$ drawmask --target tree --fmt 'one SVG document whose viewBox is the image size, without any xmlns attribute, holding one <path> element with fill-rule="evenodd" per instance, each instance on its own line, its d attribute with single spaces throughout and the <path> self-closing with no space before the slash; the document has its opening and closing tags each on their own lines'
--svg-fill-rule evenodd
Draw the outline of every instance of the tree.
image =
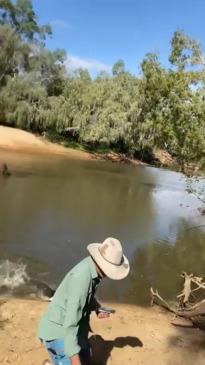
<svg viewBox="0 0 205 365">
<path fill-rule="evenodd" d="M 190 65 L 192 66 L 201 64 L 202 58 L 202 52 L 200 44 L 196 41 L 182 32 L 180 31 L 176 31 L 173 36 L 173 37 L 171 41 L 171 53 L 169 59 L 172 65 L 176 66 L 179 72 L 185 70 L 186 66 Z"/>
<path fill-rule="evenodd" d="M 8 26 L 1 26 L 0 24 L 0 50 L 1 48 L 0 57 L 0 87 L 5 84 L 7 75 L 14 75 L 14 72 L 15 74 L 18 63 L 18 56 L 22 57 L 19 53 L 20 49 L 20 44 L 18 36 L 14 33 L 16 32 Z"/>
<path fill-rule="evenodd" d="M 2 25 L 6 24 L 11 26 L 22 39 L 31 42 L 35 42 L 44 41 L 47 35 L 51 35 L 52 31 L 49 25 L 40 26 L 37 21 L 37 17 L 33 9 L 32 2 L 31 0 L 18 0 L 14 3 L 10 0 L 0 0 L 0 22 Z"/>
<path fill-rule="evenodd" d="M 60 95 L 62 92 L 64 84 L 65 70 L 65 51 L 58 49 L 52 52 L 45 48 L 44 43 L 46 35 L 51 34 L 51 30 L 49 26 L 40 26 L 37 21 L 37 17 L 33 9 L 31 0 L 18 0 L 14 3 L 10 0 L 1 0 L 0 5 L 0 18 L 2 38 L 2 46 L 6 45 L 6 57 L 4 52 L 2 55 L 6 62 L 2 63 L 3 72 L 1 78 L 5 78 L 5 74 L 14 75 L 25 73 L 25 72 L 32 73 L 33 77 L 46 87 L 49 96 L 54 95 Z M 7 35 L 7 29 L 9 30 Z"/>
<path fill-rule="evenodd" d="M 81 80 L 86 83 L 91 81 L 91 77 L 88 70 L 80 68 L 79 68 L 74 71 L 74 75 L 75 77 L 80 79 Z"/>
<path fill-rule="evenodd" d="M 125 71 L 125 65 L 123 60 L 119 60 L 113 65 L 112 70 L 112 72 L 113 76 L 118 76 L 124 73 Z"/>
<path fill-rule="evenodd" d="M 54 95 L 58 95 L 62 94 L 64 86 L 65 72 L 66 74 L 65 67 L 66 52 L 63 50 L 58 49 L 52 52 L 47 49 L 43 47 L 33 47 L 32 53 L 30 53 L 28 61 L 30 70 L 35 76 L 35 77 L 42 85 L 46 87 L 49 96 Z"/>
</svg>

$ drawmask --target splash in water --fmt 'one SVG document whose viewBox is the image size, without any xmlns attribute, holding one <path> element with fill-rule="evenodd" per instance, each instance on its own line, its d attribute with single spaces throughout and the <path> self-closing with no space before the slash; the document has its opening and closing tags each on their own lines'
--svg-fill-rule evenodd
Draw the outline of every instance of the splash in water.
<svg viewBox="0 0 205 365">
<path fill-rule="evenodd" d="M 26 271 L 26 265 L 22 263 L 17 263 L 6 260 L 0 262 L 0 288 L 5 287 L 11 290 L 12 290 L 18 287 L 26 284 L 30 280 L 29 276 Z"/>
<path fill-rule="evenodd" d="M 11 295 L 27 297 L 38 298 L 44 300 L 51 300 L 56 290 L 52 288 L 44 282 L 40 281 L 34 277 L 34 278 L 30 277 L 27 271 L 27 265 L 21 262 L 12 262 L 8 260 L 3 260 L 5 261 L 0 261 L 0 295 Z"/>
</svg>

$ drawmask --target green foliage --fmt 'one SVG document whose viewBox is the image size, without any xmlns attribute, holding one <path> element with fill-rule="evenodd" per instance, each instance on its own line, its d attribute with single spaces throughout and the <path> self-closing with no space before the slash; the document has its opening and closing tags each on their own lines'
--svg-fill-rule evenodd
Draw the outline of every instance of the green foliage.
<svg viewBox="0 0 205 365">
<path fill-rule="evenodd" d="M 172 49 L 171 54 L 169 58 L 169 60 L 173 65 L 177 66 L 178 70 L 180 71 L 184 70 L 186 66 L 190 65 L 192 66 L 201 64 L 202 58 L 202 52 L 200 44 L 196 41 L 186 35 L 182 32 L 178 31 L 176 31 L 172 39 L 171 44 Z"/>
<path fill-rule="evenodd" d="M 124 73 L 125 71 L 125 65 L 123 60 L 119 60 L 113 65 L 112 70 L 113 77 L 114 76 L 119 76 L 119 75 Z"/>
<path fill-rule="evenodd" d="M 31 0 L 0 0 L 0 123 L 53 136 L 60 139 L 64 138 L 65 144 L 75 143 L 85 145 L 89 148 L 107 149 L 111 148 L 130 155 L 149 159 L 157 148 L 166 150 L 176 159 L 182 168 L 189 163 L 197 163 L 204 167 L 205 155 L 205 128 L 204 124 L 205 116 L 205 75 L 203 67 L 203 55 L 200 45 L 182 32 L 175 32 L 171 42 L 170 62 L 175 68 L 167 69 L 162 66 L 157 55 L 150 53 L 146 55 L 141 64 L 141 76 L 137 77 L 126 72 L 124 61 L 120 60 L 113 65 L 112 76 L 102 71 L 95 79 L 91 78 L 87 70 L 79 69 L 72 73 L 67 73 L 65 67 L 66 53 L 62 50 L 56 50 L 52 52 L 45 47 L 45 37 L 51 33 L 50 27 L 39 25 Z"/>
<path fill-rule="evenodd" d="M 33 9 L 32 2 L 31 0 L 16 0 L 15 3 L 10 0 L 0 0 L 0 23 L 4 25 L 5 24 L 9 25 L 14 28 L 17 34 L 19 34 L 22 39 L 29 41 L 36 41 L 40 40 L 44 42 L 46 35 L 51 35 L 51 30 L 50 26 L 46 25 L 40 26 L 37 22 L 37 17 Z"/>
<path fill-rule="evenodd" d="M 18 37 L 15 33 L 10 27 L 6 26 L 1 26 L 0 24 L 0 50 L 1 48 L 0 55 L 0 85 L 4 85 L 6 81 L 5 79 L 7 75 L 11 75 L 15 73 L 15 70 L 18 64 L 17 56 L 20 45 Z"/>
</svg>

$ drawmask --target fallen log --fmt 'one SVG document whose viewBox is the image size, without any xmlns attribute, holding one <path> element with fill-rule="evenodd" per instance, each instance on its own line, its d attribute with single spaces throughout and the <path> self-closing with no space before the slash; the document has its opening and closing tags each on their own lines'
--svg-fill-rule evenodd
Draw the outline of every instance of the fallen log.
<svg viewBox="0 0 205 365">
<path fill-rule="evenodd" d="M 191 320 L 194 326 L 199 328 L 205 331 L 205 282 L 203 282 L 203 278 L 195 276 L 192 274 L 188 274 L 184 272 L 181 276 L 184 280 L 183 288 L 181 293 L 177 297 L 178 303 L 177 301 L 176 306 L 171 305 L 164 299 L 160 295 L 156 289 L 154 292 L 153 288 L 150 289 L 151 295 L 151 305 L 157 304 L 158 305 L 175 314 L 176 316 Z M 200 289 L 204 290 L 204 299 L 198 301 L 194 298 L 193 293 Z"/>
</svg>

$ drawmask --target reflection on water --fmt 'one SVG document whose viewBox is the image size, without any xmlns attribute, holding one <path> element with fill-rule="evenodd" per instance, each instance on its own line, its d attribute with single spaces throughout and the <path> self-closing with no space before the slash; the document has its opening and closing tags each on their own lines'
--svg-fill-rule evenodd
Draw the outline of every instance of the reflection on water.
<svg viewBox="0 0 205 365">
<path fill-rule="evenodd" d="M 174 245 L 157 242 L 141 248 L 137 251 L 132 262 L 132 271 L 128 286 L 128 292 L 129 300 L 133 302 L 137 302 L 142 304 L 149 303 L 149 291 L 151 286 L 158 289 L 162 296 L 170 300 L 176 299 L 176 294 L 180 292 L 183 281 L 180 277 L 180 274 L 184 271 L 189 273 L 194 272 L 200 276 L 204 276 L 205 252 L 205 236 L 204 232 L 197 231 L 193 230 L 185 231 L 182 225 L 179 229 L 178 236 Z"/>
<path fill-rule="evenodd" d="M 37 156 L 0 152 L 0 163 L 7 162 L 12 172 L 12 177 L 8 179 L 0 178 L 0 252 L 2 259 L 15 260 L 20 257 L 26 265 L 29 275 L 40 280 L 42 274 L 47 273 L 43 279 L 50 283 L 58 283 L 64 274 L 80 259 L 86 254 L 86 245 L 91 242 L 99 242 L 108 236 L 117 236 L 124 244 L 126 253 L 131 262 L 132 269 L 130 277 L 121 283 L 106 281 L 99 293 L 106 299 L 143 303 L 148 302 L 150 284 L 159 288 L 166 297 L 175 296 L 179 283 L 179 273 L 184 270 L 201 272 L 205 262 L 204 232 L 199 229 L 187 230 L 187 228 L 205 223 L 205 218 L 199 215 L 197 209 L 201 204 L 185 192 L 185 184 L 181 175 L 175 173 L 152 168 L 138 167 L 91 161 L 73 161 L 61 157 Z"/>
</svg>

